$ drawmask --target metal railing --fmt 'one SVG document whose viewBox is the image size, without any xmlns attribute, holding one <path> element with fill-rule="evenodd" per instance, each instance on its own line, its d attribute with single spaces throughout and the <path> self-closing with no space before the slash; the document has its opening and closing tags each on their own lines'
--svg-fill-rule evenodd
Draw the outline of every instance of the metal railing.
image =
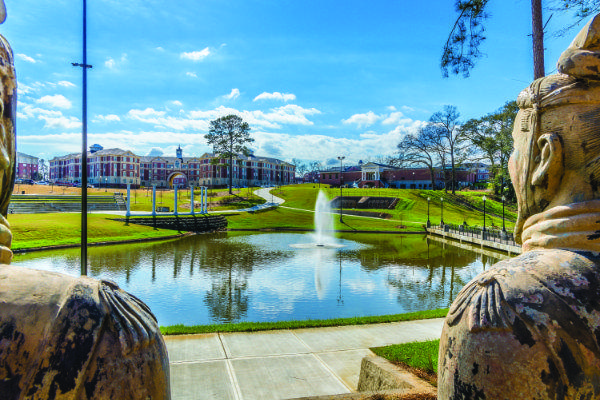
<svg viewBox="0 0 600 400">
<path fill-rule="evenodd" d="M 497 229 L 486 229 L 484 233 L 482 228 L 463 225 L 451 224 L 444 224 L 443 230 L 447 232 L 465 236 L 514 246 L 520 246 L 515 242 L 513 232 L 504 231 Z"/>
</svg>

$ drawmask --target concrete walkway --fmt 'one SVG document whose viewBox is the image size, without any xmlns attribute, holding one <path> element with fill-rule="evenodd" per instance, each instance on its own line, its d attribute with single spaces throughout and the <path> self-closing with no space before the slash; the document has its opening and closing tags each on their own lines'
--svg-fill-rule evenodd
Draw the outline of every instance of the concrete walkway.
<svg viewBox="0 0 600 400">
<path fill-rule="evenodd" d="M 352 326 L 269 331 L 253 333 L 232 333 L 174 336 L 166 336 L 165 340 L 169 354 L 171 375 L 171 391 L 173 400 L 194 399 L 230 399 L 239 400 L 262 399 L 287 399 L 308 396 L 341 394 L 356 391 L 362 357 L 371 354 L 370 347 L 440 338 L 443 319 L 425 320 L 393 323 Z"/>
</svg>

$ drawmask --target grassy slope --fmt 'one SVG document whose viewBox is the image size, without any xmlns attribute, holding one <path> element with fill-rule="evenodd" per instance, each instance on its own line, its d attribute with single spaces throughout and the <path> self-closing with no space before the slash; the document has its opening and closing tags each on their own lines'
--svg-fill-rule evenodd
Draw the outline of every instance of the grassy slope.
<svg viewBox="0 0 600 400">
<path fill-rule="evenodd" d="M 80 244 L 81 215 L 77 213 L 52 214 L 9 214 L 8 218 L 13 235 L 13 242 L 12 246 L 14 250 L 48 246 L 59 245 Z M 112 221 L 113 215 L 88 214 L 88 243 L 154 238 L 175 235 L 180 232 L 166 229 L 160 229 L 132 224 L 127 225 L 123 222 Z"/>
<path fill-rule="evenodd" d="M 391 220 L 375 222 L 371 219 L 343 216 L 348 226 L 336 223 L 335 229 L 356 230 L 395 230 L 422 231 L 427 219 L 427 197 L 431 199 L 429 204 L 430 220 L 432 224 L 439 224 L 441 216 L 441 200 L 443 196 L 444 219 L 446 223 L 460 224 L 466 221 L 469 226 L 481 226 L 483 222 L 483 203 L 482 198 L 485 193 L 488 198 L 486 205 L 486 225 L 489 229 L 491 226 L 502 227 L 502 203 L 491 198 L 484 192 L 459 192 L 455 195 L 441 191 L 436 191 L 413 189 L 366 189 L 350 188 L 343 191 L 344 196 L 367 196 L 398 197 L 399 201 L 394 210 L 385 210 L 377 209 L 363 211 L 384 212 L 392 215 Z M 339 195 L 339 189 L 334 189 L 323 187 L 319 189 L 318 185 L 308 184 L 286 186 L 273 191 L 275 195 L 285 199 L 284 207 L 294 208 L 312 211 L 319 191 L 323 190 L 330 199 Z M 312 229 L 312 216 L 302 217 L 298 214 L 280 210 L 279 214 L 271 216 L 276 220 L 282 220 L 282 226 Z M 505 210 L 505 223 L 508 230 L 512 229 L 516 215 L 515 209 L 506 205 Z M 266 220 L 272 217 L 265 214 L 261 216 L 260 227 L 272 227 L 271 223 Z M 233 227 L 238 227 L 238 219 L 232 217 Z M 247 222 L 239 222 L 241 227 L 249 227 Z"/>
<path fill-rule="evenodd" d="M 395 363 L 402 363 L 429 373 L 433 373 L 437 374 L 438 366 L 438 352 L 440 339 L 422 342 L 414 342 L 375 348 L 371 349 L 374 353 Z"/>
</svg>

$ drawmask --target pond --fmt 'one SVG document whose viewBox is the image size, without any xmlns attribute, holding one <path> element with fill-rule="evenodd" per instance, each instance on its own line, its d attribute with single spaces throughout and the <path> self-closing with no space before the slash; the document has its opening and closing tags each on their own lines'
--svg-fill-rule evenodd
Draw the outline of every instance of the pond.
<svg viewBox="0 0 600 400">
<path fill-rule="evenodd" d="M 231 232 L 191 236 L 171 241 L 88 248 L 89 276 L 113 281 L 148 304 L 162 326 L 183 323 L 187 325 L 247 321 L 274 321 L 315 319 L 392 314 L 448 307 L 462 286 L 498 259 L 467 250 L 439 243 L 420 235 L 346 234 L 338 239 L 339 248 L 301 246 L 311 242 L 312 234 L 283 233 L 243 234 Z M 33 268 L 60 272 L 79 276 L 79 249 L 16 254 L 12 264 Z"/>
</svg>

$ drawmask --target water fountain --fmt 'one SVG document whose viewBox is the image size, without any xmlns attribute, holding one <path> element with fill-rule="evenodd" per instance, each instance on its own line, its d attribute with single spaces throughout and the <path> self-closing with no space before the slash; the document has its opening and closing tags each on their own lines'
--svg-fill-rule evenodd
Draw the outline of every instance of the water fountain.
<svg viewBox="0 0 600 400">
<path fill-rule="evenodd" d="M 333 234 L 333 216 L 329 202 L 325 194 L 321 191 L 319 191 L 315 205 L 314 224 L 315 228 L 315 232 L 311 235 L 312 239 L 311 243 L 292 244 L 291 247 L 300 248 L 339 248 L 344 246 L 337 241 Z"/>
</svg>

